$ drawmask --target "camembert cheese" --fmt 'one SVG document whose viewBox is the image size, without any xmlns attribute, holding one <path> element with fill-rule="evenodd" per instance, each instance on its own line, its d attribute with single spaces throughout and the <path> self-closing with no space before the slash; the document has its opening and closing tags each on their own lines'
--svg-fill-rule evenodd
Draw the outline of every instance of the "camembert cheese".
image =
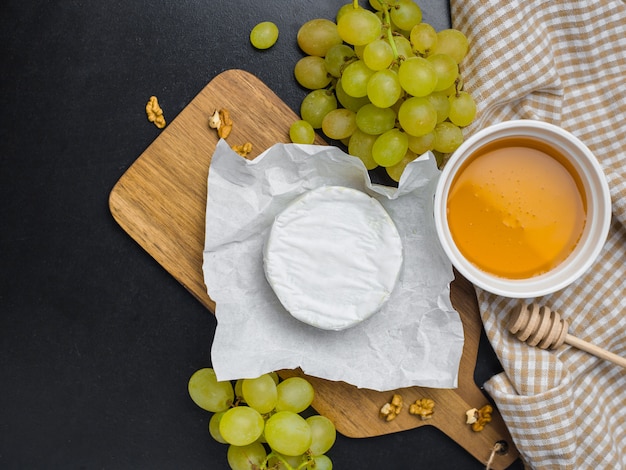
<svg viewBox="0 0 626 470">
<path fill-rule="evenodd" d="M 340 330 L 353 326 L 369 317 L 380 309 L 388 299 L 398 279 L 403 259 L 402 242 L 393 220 L 378 201 L 361 191 L 341 186 L 324 186 L 305 193 L 295 200 L 275 218 L 264 248 L 264 267 L 266 278 L 284 307 L 292 316 L 310 325 L 327 330 Z"/>
</svg>

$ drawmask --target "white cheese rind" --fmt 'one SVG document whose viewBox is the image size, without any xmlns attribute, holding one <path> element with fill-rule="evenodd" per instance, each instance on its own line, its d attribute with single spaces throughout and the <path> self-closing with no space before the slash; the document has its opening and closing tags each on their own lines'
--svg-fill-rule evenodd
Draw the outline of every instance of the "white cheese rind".
<svg viewBox="0 0 626 470">
<path fill-rule="evenodd" d="M 265 245 L 264 254 L 264 266 L 266 278 L 284 307 L 294 317 L 310 325 L 327 330 L 342 330 L 363 321 L 381 308 L 390 296 L 398 279 L 403 260 L 401 239 L 393 221 L 379 202 L 361 191 L 339 186 L 324 186 L 303 194 L 276 217 Z"/>
</svg>

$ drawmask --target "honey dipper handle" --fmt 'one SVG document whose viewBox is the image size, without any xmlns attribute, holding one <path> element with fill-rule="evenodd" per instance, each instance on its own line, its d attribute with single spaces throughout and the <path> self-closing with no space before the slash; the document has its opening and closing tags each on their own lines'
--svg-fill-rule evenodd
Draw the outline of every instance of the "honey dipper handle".
<svg viewBox="0 0 626 470">
<path fill-rule="evenodd" d="M 579 349 L 587 352 L 595 356 L 609 361 L 615 364 L 626 368 L 626 358 L 620 356 L 590 343 L 574 336 L 568 333 L 565 338 L 565 342 Z"/>
</svg>

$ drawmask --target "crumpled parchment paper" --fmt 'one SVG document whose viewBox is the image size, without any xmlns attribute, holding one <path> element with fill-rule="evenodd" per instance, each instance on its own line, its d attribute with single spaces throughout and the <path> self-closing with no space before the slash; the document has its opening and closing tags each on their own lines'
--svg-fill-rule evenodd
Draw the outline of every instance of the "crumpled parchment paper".
<svg viewBox="0 0 626 470">
<path fill-rule="evenodd" d="M 373 184 L 362 162 L 333 146 L 276 144 L 252 161 L 236 154 L 225 141 L 220 140 L 213 155 L 209 173 L 203 270 L 208 294 L 216 303 L 217 326 L 212 349 L 212 365 L 220 381 L 251 377 L 275 370 L 300 368 L 308 375 L 352 384 L 358 387 L 384 391 L 411 386 L 442 388 L 456 388 L 463 343 L 462 321 L 450 302 L 450 282 L 454 279 L 452 267 L 438 242 L 433 219 L 433 196 L 439 175 L 434 156 L 428 152 L 408 165 L 397 188 Z M 364 322 L 343 331 L 320 330 L 293 318 L 282 306 L 265 278 L 262 253 L 265 240 L 275 217 L 299 194 L 324 185 L 337 185 L 361 190 L 376 198 L 390 214 L 402 238 L 404 263 L 396 288 L 382 309 Z"/>
</svg>

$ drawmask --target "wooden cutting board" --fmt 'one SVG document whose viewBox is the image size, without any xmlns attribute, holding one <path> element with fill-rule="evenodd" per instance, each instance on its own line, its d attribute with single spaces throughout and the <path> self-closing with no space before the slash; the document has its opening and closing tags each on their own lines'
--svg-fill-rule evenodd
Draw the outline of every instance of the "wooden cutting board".
<svg viewBox="0 0 626 470">
<path fill-rule="evenodd" d="M 252 159 L 277 142 L 289 142 L 288 128 L 297 117 L 291 109 L 257 78 L 243 70 L 228 70 L 214 78 L 165 129 L 125 173 L 112 190 L 109 201 L 111 213 L 120 226 L 204 305 L 214 313 L 215 304 L 206 292 L 202 271 L 207 183 L 210 161 L 218 140 L 216 132 L 208 127 L 208 119 L 215 109 L 228 108 L 235 124 L 227 140 L 230 145 L 253 143 Z M 479 461 L 486 463 L 496 442 L 506 441 L 509 453 L 496 456 L 491 468 L 506 468 L 519 456 L 499 413 L 494 410 L 492 422 L 481 432 L 473 432 L 465 422 L 467 410 L 481 407 L 489 402 L 474 382 L 473 377 L 482 325 L 473 288 L 469 282 L 458 275 L 451 287 L 452 302 L 464 322 L 465 342 L 460 367 L 458 388 L 453 390 L 413 387 L 395 391 L 381 392 L 357 388 L 348 384 L 308 377 L 315 387 L 316 395 L 313 405 L 317 412 L 332 419 L 340 433 L 355 438 L 376 436 L 429 425 L 437 427 L 464 448 Z M 379 410 L 391 397 L 394 392 L 400 393 L 407 405 L 422 397 L 432 398 L 436 404 L 432 420 L 423 421 L 403 411 L 394 421 L 386 422 L 379 418 Z M 303 375 L 300 371 L 281 371 L 280 376 Z M 325 144 L 318 136 L 316 143 Z"/>
</svg>

